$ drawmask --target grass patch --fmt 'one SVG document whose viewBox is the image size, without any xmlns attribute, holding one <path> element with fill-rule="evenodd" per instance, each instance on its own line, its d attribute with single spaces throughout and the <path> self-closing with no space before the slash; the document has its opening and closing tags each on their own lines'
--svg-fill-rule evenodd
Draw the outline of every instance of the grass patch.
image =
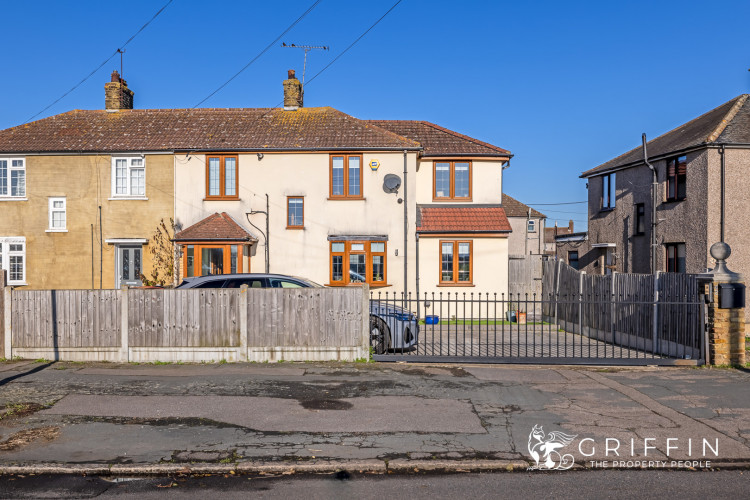
<svg viewBox="0 0 750 500">
<path fill-rule="evenodd" d="M 457 325 L 461 326 L 466 325 L 518 325 L 522 326 L 525 324 L 520 324 L 516 322 L 512 322 L 505 320 L 477 320 L 455 319 L 449 320 L 440 320 L 438 324 L 432 325 L 426 325 L 427 326 L 450 325 Z M 527 322 L 526 325 L 550 325 L 553 323 L 545 322 Z M 425 320 L 420 320 L 419 325 L 425 325 Z"/>
</svg>

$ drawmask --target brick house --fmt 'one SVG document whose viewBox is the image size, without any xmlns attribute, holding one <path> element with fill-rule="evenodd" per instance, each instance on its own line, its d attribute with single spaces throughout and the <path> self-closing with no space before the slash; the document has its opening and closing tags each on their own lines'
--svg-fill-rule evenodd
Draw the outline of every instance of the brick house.
<svg viewBox="0 0 750 500">
<path fill-rule="evenodd" d="M 656 271 L 698 273 L 714 266 L 709 251 L 712 244 L 721 240 L 722 222 L 724 228 L 724 239 L 732 248 L 732 255 L 728 263 L 731 270 L 750 275 L 750 233 L 748 227 L 750 180 L 746 173 L 750 163 L 750 105 L 747 94 L 743 94 L 696 118 L 648 142 L 647 147 L 649 161 L 655 169 L 657 177 L 656 210 Z M 643 160 L 643 147 L 638 147 L 603 164 L 582 173 L 588 188 L 588 238 L 558 244 L 557 254 L 560 259 L 577 244 L 580 269 L 588 273 L 603 274 L 611 272 L 651 273 L 652 173 Z M 724 174 L 725 215 L 722 221 L 722 170 Z"/>
</svg>

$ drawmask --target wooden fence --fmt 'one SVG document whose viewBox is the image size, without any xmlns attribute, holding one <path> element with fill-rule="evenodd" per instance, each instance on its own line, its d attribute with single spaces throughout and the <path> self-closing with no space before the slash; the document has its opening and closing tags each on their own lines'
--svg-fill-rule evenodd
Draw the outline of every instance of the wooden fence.
<svg viewBox="0 0 750 500">
<path fill-rule="evenodd" d="M 543 263 L 543 315 L 546 320 L 560 325 L 563 329 L 616 344 L 671 357 L 698 359 L 704 355 L 702 346 L 704 335 L 702 308 L 697 275 L 677 273 L 658 273 L 654 275 L 614 273 L 610 275 L 590 275 L 576 270 L 561 261 L 548 261 Z"/>
<path fill-rule="evenodd" d="M 515 257 L 511 256 L 508 261 L 508 289 L 510 297 L 516 297 L 518 296 L 525 297 L 527 293 L 530 300 L 539 300 L 542 294 L 542 255 L 525 255 L 527 256 Z M 540 304 L 532 302 L 527 312 L 529 321 L 535 321 L 540 318 L 541 310 Z"/>
<path fill-rule="evenodd" d="M 46 290 L 37 291 L 1 289 L 0 298 L 10 296 L 9 321 L 0 322 L 7 357 L 14 356 L 60 360 L 157 361 L 211 361 L 352 360 L 369 356 L 369 291 L 367 286 L 359 288 L 239 289 L 196 289 Z"/>
</svg>

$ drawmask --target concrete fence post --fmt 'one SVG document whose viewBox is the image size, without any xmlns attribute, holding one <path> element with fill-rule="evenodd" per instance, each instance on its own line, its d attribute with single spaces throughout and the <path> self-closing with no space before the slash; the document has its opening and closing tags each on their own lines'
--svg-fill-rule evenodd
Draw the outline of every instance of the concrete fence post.
<svg viewBox="0 0 750 500">
<path fill-rule="evenodd" d="M 8 359 L 12 359 L 11 319 L 11 289 L 7 284 L 7 271 L 0 270 L 0 332 L 2 339 L 2 346 L 3 351 L 1 357 Z"/>
<path fill-rule="evenodd" d="M 370 292 L 368 284 L 363 284 L 362 289 L 362 333 L 360 345 L 361 347 L 361 355 L 356 357 L 367 359 L 370 357 Z"/>
<path fill-rule="evenodd" d="M 119 296 L 121 311 L 121 340 L 120 361 L 125 363 L 129 362 L 129 309 L 128 290 L 128 286 L 125 285 L 121 287 L 121 292 Z"/>
<path fill-rule="evenodd" d="M 248 284 L 243 284 L 240 288 L 239 303 L 240 343 L 239 361 L 248 361 Z"/>
</svg>

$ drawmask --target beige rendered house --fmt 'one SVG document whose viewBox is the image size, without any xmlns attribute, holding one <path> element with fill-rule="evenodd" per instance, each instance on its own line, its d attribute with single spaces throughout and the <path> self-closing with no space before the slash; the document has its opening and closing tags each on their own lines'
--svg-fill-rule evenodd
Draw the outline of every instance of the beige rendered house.
<svg viewBox="0 0 750 500">
<path fill-rule="evenodd" d="M 94 224 L 94 253 L 89 233 L 102 204 L 104 288 L 132 284 L 124 273 L 138 268 L 146 275 L 151 264 L 146 250 L 160 219 L 175 219 L 176 281 L 189 276 L 265 271 L 302 276 L 327 286 L 357 286 L 364 282 L 377 291 L 443 291 L 504 292 L 507 288 L 508 235 L 512 231 L 502 206 L 502 168 L 512 156 L 508 151 L 423 121 L 363 121 L 329 107 L 303 108 L 301 84 L 291 72 L 284 84 L 284 108 L 137 110 L 132 108 L 132 93 L 116 74 L 107 87 L 112 108 L 105 111 L 74 111 L 0 132 L 0 187 L 3 174 L 15 182 L 12 194 L 0 196 L 0 207 L 13 207 L 0 220 L 3 267 L 16 270 L 14 283 L 35 288 L 91 287 L 89 261 L 98 273 L 98 225 Z M 49 232 L 58 227 L 55 198 L 64 198 L 67 233 Z M 18 274 L 17 242 L 23 242 L 22 276 Z M 19 170 L 24 170 L 28 194 L 19 190 Z"/>
<path fill-rule="evenodd" d="M 546 216 L 540 212 L 528 206 L 504 192 L 502 198 L 502 204 L 504 208 L 512 229 L 509 239 L 509 253 L 511 257 L 524 257 L 531 254 L 536 255 L 544 254 L 545 246 L 544 236 Z"/>
</svg>

